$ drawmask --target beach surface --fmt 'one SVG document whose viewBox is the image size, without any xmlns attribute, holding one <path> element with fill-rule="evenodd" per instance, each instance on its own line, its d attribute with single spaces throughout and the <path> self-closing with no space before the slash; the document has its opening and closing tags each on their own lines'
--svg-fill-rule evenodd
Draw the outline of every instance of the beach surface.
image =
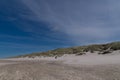
<svg viewBox="0 0 120 80">
<path fill-rule="evenodd" d="M 118 51 L 117 52 L 113 52 L 113 54 L 104 55 L 90 54 L 80 56 L 70 55 L 65 55 L 56 59 L 54 57 L 50 58 L 50 57 L 43 58 L 39 58 L 37 57 L 33 59 L 31 58 L 26 58 L 8 59 L 4 59 L 0 60 L 0 80 L 120 80 L 120 55 Z"/>
</svg>

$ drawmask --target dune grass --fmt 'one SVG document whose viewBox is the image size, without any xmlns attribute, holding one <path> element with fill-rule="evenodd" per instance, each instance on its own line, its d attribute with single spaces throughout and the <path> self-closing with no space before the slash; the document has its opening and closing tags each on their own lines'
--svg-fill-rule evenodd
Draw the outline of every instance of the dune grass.
<svg viewBox="0 0 120 80">
<path fill-rule="evenodd" d="M 98 44 L 83 46 L 76 47 L 66 48 L 59 48 L 54 50 L 43 52 L 39 52 L 25 55 L 15 56 L 18 57 L 32 57 L 41 56 L 48 57 L 46 56 L 52 57 L 57 56 L 61 56 L 65 54 L 80 54 L 81 55 L 85 53 L 83 52 L 86 52 L 91 51 L 89 52 L 94 53 L 94 51 L 100 51 L 101 52 L 109 48 L 111 49 L 109 50 L 120 50 L 120 42 L 111 42 L 113 43 L 102 44 Z"/>
</svg>

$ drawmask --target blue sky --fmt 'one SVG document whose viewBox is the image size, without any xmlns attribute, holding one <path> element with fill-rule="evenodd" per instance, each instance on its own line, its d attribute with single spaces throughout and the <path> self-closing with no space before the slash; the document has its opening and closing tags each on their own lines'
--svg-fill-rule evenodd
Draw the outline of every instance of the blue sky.
<svg viewBox="0 0 120 80">
<path fill-rule="evenodd" d="M 44 51 L 57 48 L 64 47 L 76 46 L 89 44 L 96 43 L 104 43 L 108 42 L 119 41 L 120 23 L 120 1 L 118 0 L 1 0 L 0 3 L 0 57 L 6 57 L 16 55 L 24 54 L 28 53 Z"/>
</svg>

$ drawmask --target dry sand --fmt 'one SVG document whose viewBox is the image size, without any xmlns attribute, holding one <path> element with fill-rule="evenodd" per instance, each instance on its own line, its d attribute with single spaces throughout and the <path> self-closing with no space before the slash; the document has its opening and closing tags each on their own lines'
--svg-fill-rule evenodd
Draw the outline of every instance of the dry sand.
<svg viewBox="0 0 120 80">
<path fill-rule="evenodd" d="M 81 56 L 69 55 L 64 55 L 64 56 L 57 59 L 51 58 L 37 58 L 33 59 L 27 58 L 21 59 L 23 58 L 17 59 L 12 59 L 4 60 L 0 60 L 0 64 L 2 64 L 0 67 L 0 80 L 120 80 L 120 60 L 120 56 L 119 51 L 116 51 L 109 55 L 105 55 L 89 54 Z"/>
</svg>

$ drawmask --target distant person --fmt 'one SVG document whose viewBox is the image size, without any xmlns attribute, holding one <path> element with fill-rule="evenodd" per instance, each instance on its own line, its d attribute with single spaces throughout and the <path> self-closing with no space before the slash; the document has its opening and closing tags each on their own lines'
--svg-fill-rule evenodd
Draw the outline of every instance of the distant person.
<svg viewBox="0 0 120 80">
<path fill-rule="evenodd" d="M 55 59 L 57 59 L 57 56 L 55 56 Z"/>
</svg>

